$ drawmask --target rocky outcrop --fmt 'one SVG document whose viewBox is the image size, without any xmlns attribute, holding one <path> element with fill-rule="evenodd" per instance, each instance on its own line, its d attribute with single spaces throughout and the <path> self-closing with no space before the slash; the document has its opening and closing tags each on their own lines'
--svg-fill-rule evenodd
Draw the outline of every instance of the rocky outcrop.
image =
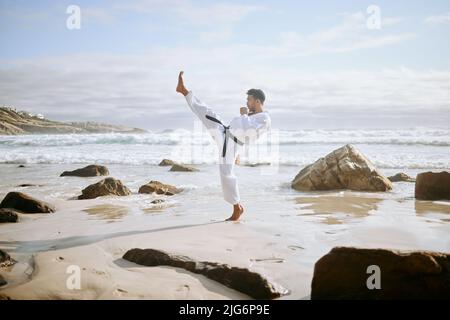
<svg viewBox="0 0 450 320">
<path fill-rule="evenodd" d="M 17 222 L 19 218 L 18 212 L 16 210 L 8 208 L 0 208 L 0 223 L 11 222 Z"/>
<path fill-rule="evenodd" d="M 0 135 L 38 134 L 54 134 L 77 133 L 145 133 L 146 131 L 141 129 L 93 122 L 61 122 L 49 120 L 39 115 L 34 115 L 24 111 L 16 111 L 15 109 L 7 107 L 0 107 Z"/>
<path fill-rule="evenodd" d="M 346 189 L 361 191 L 386 191 L 392 189 L 392 185 L 390 181 L 380 173 L 376 169 L 373 164 L 352 145 L 348 144 L 333 151 L 324 157 L 309 165 L 302 169 L 296 176 L 291 183 L 292 188 L 301 191 L 327 190 Z"/>
<path fill-rule="evenodd" d="M 0 268 L 3 268 L 11 266 L 16 263 L 16 261 L 10 257 L 8 253 L 5 251 L 0 249 Z"/>
<path fill-rule="evenodd" d="M 107 167 L 99 165 L 88 165 L 88 166 L 71 171 L 65 171 L 59 176 L 71 176 L 86 177 L 101 176 L 105 176 L 109 175 L 109 172 Z"/>
<path fill-rule="evenodd" d="M 141 193 L 153 193 L 167 195 L 174 195 L 182 191 L 182 190 L 174 186 L 168 184 L 164 184 L 158 181 L 153 181 L 153 180 L 148 183 L 140 187 L 138 192 Z"/>
<path fill-rule="evenodd" d="M 10 208 L 18 210 L 24 213 L 50 213 L 55 211 L 55 209 L 52 205 L 34 198 L 25 194 L 21 192 L 9 192 L 5 197 L 0 204 L 0 208 Z"/>
<path fill-rule="evenodd" d="M 109 177 L 89 186 L 82 190 L 82 194 L 77 199 L 93 199 L 102 196 L 114 195 L 119 196 L 126 196 L 131 194 L 130 190 L 119 180 Z"/>
<path fill-rule="evenodd" d="M 440 172 L 427 172 L 419 173 L 416 178 L 415 189 L 415 198 L 421 200 L 450 200 L 450 173 L 446 171 Z"/>
<path fill-rule="evenodd" d="M 450 254 L 431 252 L 405 252 L 383 249 L 364 249 L 345 247 L 336 247 L 316 262 L 313 275 L 311 296 L 311 300 L 322 299 L 443 299 L 450 297 Z M 379 270 L 379 279 L 374 278 Z"/>
<path fill-rule="evenodd" d="M 175 164 L 176 163 L 172 160 L 168 159 L 163 159 L 159 164 L 159 166 L 171 166 Z"/>
<path fill-rule="evenodd" d="M 288 293 L 288 291 L 280 286 L 269 282 L 266 278 L 257 273 L 244 268 L 232 267 L 225 264 L 210 262 L 197 261 L 185 256 L 173 255 L 162 251 L 151 249 L 131 249 L 124 254 L 123 259 L 142 265 L 149 266 L 169 266 L 178 268 L 182 268 L 190 272 L 203 275 L 226 286 L 250 296 L 256 299 L 272 299 Z"/>
<path fill-rule="evenodd" d="M 387 178 L 392 182 L 415 182 L 415 179 L 411 177 L 404 173 L 401 172 Z"/>
<path fill-rule="evenodd" d="M 173 164 L 170 170 L 171 171 L 191 172 L 199 171 L 198 169 L 193 167 L 182 164 L 174 163 L 176 164 Z"/>
</svg>

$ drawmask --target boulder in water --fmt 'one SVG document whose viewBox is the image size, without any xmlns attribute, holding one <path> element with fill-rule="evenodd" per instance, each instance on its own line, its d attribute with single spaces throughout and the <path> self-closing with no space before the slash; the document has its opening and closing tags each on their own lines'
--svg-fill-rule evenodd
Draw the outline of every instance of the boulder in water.
<svg viewBox="0 0 450 320">
<path fill-rule="evenodd" d="M 309 165 L 302 169 L 296 176 L 291 183 L 292 188 L 301 191 L 329 190 L 346 189 L 361 191 L 386 191 L 392 189 L 392 184 L 388 179 L 378 172 L 374 165 L 352 145 L 348 144 L 333 151 L 324 157 Z"/>
<path fill-rule="evenodd" d="M 178 193 L 182 191 L 181 190 L 174 186 L 168 184 L 164 184 L 158 181 L 153 181 L 153 180 L 148 183 L 140 187 L 138 192 L 141 193 L 153 193 L 167 195 L 173 195 Z"/>
<path fill-rule="evenodd" d="M 131 194 L 130 190 L 124 185 L 123 185 L 121 181 L 113 178 L 109 177 L 89 186 L 82 190 L 82 194 L 77 199 L 93 199 L 102 196 L 114 195 L 121 196 L 126 196 Z"/>
<path fill-rule="evenodd" d="M 107 167 L 99 165 L 88 165 L 88 166 L 71 171 L 65 171 L 59 176 L 71 176 L 86 177 L 101 176 L 105 176 L 109 175 L 109 171 L 108 171 Z"/>
<path fill-rule="evenodd" d="M 173 164 L 170 170 L 171 171 L 191 172 L 199 171 L 198 169 L 193 167 L 182 164 L 174 163 L 176 164 Z"/>
<path fill-rule="evenodd" d="M 168 159 L 163 159 L 159 164 L 159 166 L 171 166 L 175 164 L 176 163 L 172 160 Z"/>
<path fill-rule="evenodd" d="M 0 204 L 0 208 L 10 208 L 18 210 L 24 213 L 50 213 L 55 211 L 54 206 L 42 201 L 36 199 L 32 197 L 21 192 L 9 192 L 5 197 Z"/>
<path fill-rule="evenodd" d="M 415 182 L 415 179 L 411 177 L 404 173 L 401 172 L 387 178 L 392 182 Z"/>
</svg>

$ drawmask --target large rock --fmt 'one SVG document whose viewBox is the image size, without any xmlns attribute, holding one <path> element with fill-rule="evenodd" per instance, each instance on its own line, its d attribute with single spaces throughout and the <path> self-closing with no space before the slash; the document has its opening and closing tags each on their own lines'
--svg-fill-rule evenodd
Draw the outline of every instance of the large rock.
<svg viewBox="0 0 450 320">
<path fill-rule="evenodd" d="M 416 178 L 415 189 L 415 198 L 421 200 L 450 200 L 450 173 L 446 171 L 440 172 L 429 172 L 419 173 Z"/>
<path fill-rule="evenodd" d="M 119 180 L 109 177 L 89 186 L 82 190 L 82 195 L 78 196 L 78 199 L 93 199 L 97 197 L 111 195 L 126 196 L 131 194 L 130 190 Z"/>
<path fill-rule="evenodd" d="M 352 145 L 348 144 L 333 151 L 324 157 L 309 165 L 302 169 L 296 176 L 291 184 L 292 188 L 302 191 L 349 189 L 359 191 L 386 191 L 392 189 L 392 185 L 390 181 L 380 173 L 376 169 L 373 164 Z"/>
<path fill-rule="evenodd" d="M 176 163 L 172 160 L 168 159 L 163 159 L 159 164 L 159 166 L 171 166 L 175 164 Z"/>
<path fill-rule="evenodd" d="M 65 171 L 59 176 L 71 176 L 86 177 L 101 176 L 105 176 L 109 175 L 109 171 L 108 171 L 107 167 L 99 165 L 88 165 L 88 166 L 71 171 Z"/>
<path fill-rule="evenodd" d="M 0 249 L 0 268 L 8 267 L 16 263 L 16 261 L 10 257 L 8 253 L 3 250 Z"/>
<path fill-rule="evenodd" d="M 411 177 L 404 173 L 401 172 L 387 178 L 392 182 L 415 182 L 415 179 Z"/>
<path fill-rule="evenodd" d="M 10 208 L 18 210 L 24 213 L 50 213 L 55 211 L 54 206 L 45 202 L 38 200 L 21 192 L 9 192 L 5 197 L 0 204 L 0 208 Z"/>
<path fill-rule="evenodd" d="M 238 291 L 246 294 L 256 299 L 272 299 L 288 293 L 288 291 L 280 286 L 271 283 L 265 278 L 259 274 L 251 271 L 245 268 L 232 267 L 228 265 L 210 262 L 203 262 L 197 261 L 185 256 L 172 255 L 162 251 L 151 249 L 131 249 L 124 254 L 123 259 L 142 265 L 149 266 L 168 266 L 181 268 L 194 273 L 203 275 L 226 286 Z"/>
<path fill-rule="evenodd" d="M 158 181 L 153 181 L 153 180 L 148 183 L 140 187 L 138 192 L 141 193 L 152 193 L 168 195 L 173 195 L 178 193 L 182 191 L 181 190 L 174 186 L 168 184 L 164 184 Z"/>
<path fill-rule="evenodd" d="M 170 170 L 171 171 L 191 172 L 199 171 L 198 169 L 193 167 L 182 164 L 174 163 L 176 164 L 173 164 Z"/>
<path fill-rule="evenodd" d="M 336 247 L 316 262 L 313 275 L 311 296 L 311 300 L 322 299 L 441 299 L 450 297 L 450 254 L 431 252 L 404 252 L 382 249 L 363 249 L 344 247 Z M 379 284 L 381 289 L 373 288 L 373 278 L 377 271 L 373 271 L 369 266 L 379 266 Z M 372 288 L 369 289 L 368 283 Z"/>
<path fill-rule="evenodd" d="M 8 208 L 0 208 L 0 223 L 9 222 L 17 222 L 19 218 L 18 212 L 16 210 Z"/>
</svg>

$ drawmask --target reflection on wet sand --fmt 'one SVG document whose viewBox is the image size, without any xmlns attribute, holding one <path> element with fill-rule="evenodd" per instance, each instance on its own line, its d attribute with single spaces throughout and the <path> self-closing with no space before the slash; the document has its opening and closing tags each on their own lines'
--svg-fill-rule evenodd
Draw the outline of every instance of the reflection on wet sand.
<svg viewBox="0 0 450 320">
<path fill-rule="evenodd" d="M 434 217 L 441 220 L 445 222 L 450 222 L 450 217 L 447 215 L 450 214 L 450 201 L 445 201 L 439 202 L 435 201 L 431 201 L 415 200 L 415 210 L 417 215 L 420 216 Z"/>
<path fill-rule="evenodd" d="M 328 224 L 339 224 L 343 222 L 343 220 L 350 218 L 359 218 L 368 216 L 371 210 L 377 210 L 379 204 L 383 199 L 379 198 L 360 196 L 349 194 L 348 193 L 343 195 L 337 195 L 303 196 L 295 198 L 295 202 L 301 206 L 297 209 L 301 211 L 300 215 L 307 216 L 326 215 L 321 222 Z"/>
<path fill-rule="evenodd" d="M 102 220 L 106 220 L 109 222 L 113 222 L 120 219 L 130 212 L 129 211 L 128 207 L 124 206 L 113 205 L 107 204 L 101 204 L 103 205 L 98 205 L 82 210 L 88 213 L 90 215 Z"/>
</svg>

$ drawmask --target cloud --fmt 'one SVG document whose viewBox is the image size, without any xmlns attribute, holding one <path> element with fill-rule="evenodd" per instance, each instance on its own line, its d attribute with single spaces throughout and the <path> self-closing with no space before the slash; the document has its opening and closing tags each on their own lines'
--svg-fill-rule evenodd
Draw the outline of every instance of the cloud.
<svg viewBox="0 0 450 320">
<path fill-rule="evenodd" d="M 437 24 L 443 24 L 450 23 L 450 12 L 448 12 L 446 13 L 441 15 L 437 15 L 429 16 L 424 20 L 425 22 L 425 23 L 434 25 Z"/>
<path fill-rule="evenodd" d="M 205 60 L 211 53 L 205 53 L 200 50 L 180 48 L 161 48 L 153 54 L 131 55 L 85 55 L 58 57 L 28 61 L 21 61 L 0 70 L 0 104 L 10 105 L 61 120 L 91 120 L 158 129 L 182 127 L 191 127 L 193 119 L 182 96 L 174 92 L 177 73 L 180 68 L 178 59 L 180 52 L 187 55 L 186 83 L 199 97 L 213 107 L 226 121 L 238 113 L 239 107 L 245 103 L 245 91 L 253 86 L 265 90 L 267 97 L 267 107 L 274 116 L 275 122 L 290 127 L 315 123 L 320 126 L 326 123 L 325 117 L 330 124 L 344 122 L 362 125 L 383 125 L 386 118 L 395 118 L 398 126 L 412 125 L 410 121 L 402 123 L 401 116 L 414 118 L 417 124 L 423 124 L 425 119 L 439 123 L 450 123 L 450 71 L 420 70 L 405 68 L 386 69 L 378 71 L 359 70 L 301 73 L 289 68 L 278 68 L 266 66 L 247 66 L 244 70 L 239 62 L 239 57 L 227 64 L 227 68 Z"/>
<path fill-rule="evenodd" d="M 412 38 L 416 35 L 412 33 L 389 33 L 378 30 L 369 30 L 366 26 L 366 16 L 361 12 L 357 12 L 350 14 L 344 14 L 342 20 L 334 26 L 306 35 L 302 35 L 296 32 L 289 31 L 280 34 L 281 44 L 278 49 L 274 48 L 273 51 L 290 57 L 301 56 L 307 56 L 321 53 L 348 52 L 357 50 L 382 47 L 399 43 Z M 387 17 L 382 20 L 382 24 L 383 28 L 397 24 L 403 19 L 399 18 L 391 18 Z"/>
<path fill-rule="evenodd" d="M 186 23 L 213 23 L 214 19 L 221 22 L 216 27 L 202 26 L 199 33 L 202 43 L 188 42 L 182 45 L 150 46 L 147 50 L 132 54 L 93 53 L 51 56 L 31 59 L 3 59 L 0 63 L 0 104 L 11 105 L 58 120 L 101 121 L 153 129 L 175 128 L 181 126 L 190 127 L 193 119 L 182 96 L 174 92 L 178 70 L 185 69 L 188 88 L 194 90 L 200 98 L 212 106 L 228 121 L 245 102 L 246 89 L 257 87 L 263 89 L 267 96 L 267 107 L 274 116 L 274 123 L 290 127 L 318 126 L 338 124 L 359 125 L 384 125 L 388 118 L 397 126 L 425 123 L 425 118 L 431 123 L 450 123 L 450 70 L 418 70 L 400 67 L 381 70 L 349 70 L 301 72 L 293 66 L 278 67 L 270 62 L 290 62 L 292 58 L 324 54 L 333 55 L 397 44 L 412 38 L 415 34 L 393 32 L 390 27 L 401 22 L 401 18 L 386 18 L 382 30 L 367 30 L 364 13 L 345 14 L 335 25 L 307 34 L 290 31 L 281 33 L 279 38 L 264 45 L 245 43 L 220 43 L 232 36 L 233 26 L 249 14 L 263 9 L 257 6 L 227 5 L 228 15 L 222 15 L 217 4 L 208 5 L 199 11 L 187 1 L 151 1 L 122 2 L 123 10 L 141 10 L 142 14 L 150 14 L 158 12 L 175 13 L 174 19 L 180 19 Z M 90 17 L 108 22 L 116 18 L 115 14 L 100 13 L 91 7 Z M 402 116 L 415 120 L 402 123 Z"/>
</svg>

